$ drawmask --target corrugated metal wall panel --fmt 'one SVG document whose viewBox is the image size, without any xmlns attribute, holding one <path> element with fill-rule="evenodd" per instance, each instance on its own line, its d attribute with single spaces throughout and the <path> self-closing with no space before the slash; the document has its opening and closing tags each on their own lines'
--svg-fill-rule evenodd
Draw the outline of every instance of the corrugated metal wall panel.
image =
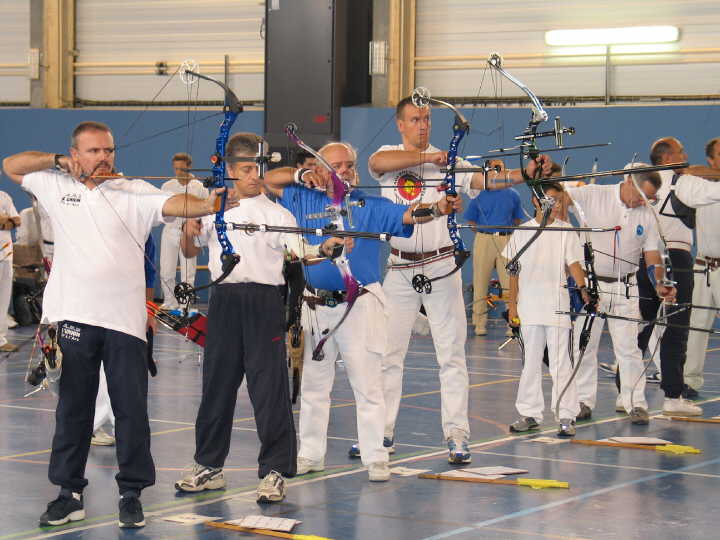
<svg viewBox="0 0 720 540">
<path fill-rule="evenodd" d="M 30 6 L 29 0 L 1 0 L 0 5 L 0 102 L 28 102 L 30 98 L 30 86 L 27 74 L 27 58 L 29 46 L 30 18 Z"/>
<path fill-rule="evenodd" d="M 92 100 L 150 100 L 168 78 L 154 74 L 154 63 L 160 61 L 168 62 L 171 74 L 182 61 L 192 58 L 199 63 L 201 73 L 222 79 L 224 54 L 230 56 L 231 86 L 240 99 L 263 99 L 264 41 L 260 33 L 264 10 L 264 2 L 257 0 L 122 0 L 77 0 L 76 15 L 77 43 L 76 94 L 78 98 Z M 169 85 L 157 99 L 164 101 L 187 99 L 187 89 L 179 80 Z M 201 84 L 199 100 L 220 100 L 222 95 L 214 85 Z"/>
<path fill-rule="evenodd" d="M 682 95 L 717 94 L 720 90 L 717 74 L 720 69 L 720 9 L 716 0 L 663 0 L 605 1 L 583 0 L 567 1 L 499 2 L 486 0 L 417 0 L 416 55 L 416 82 L 432 89 L 436 95 L 469 97 L 478 95 L 484 59 L 493 51 L 506 56 L 506 67 L 528 84 L 538 95 L 567 96 L 597 96 L 605 93 L 604 57 L 594 57 L 550 59 L 545 55 L 558 54 L 563 49 L 544 45 L 544 34 L 547 30 L 569 28 L 597 28 L 626 26 L 673 25 L 681 28 L 680 40 L 672 47 L 683 50 L 704 48 L 712 51 L 681 54 L 677 52 L 648 56 L 612 56 L 611 93 L 617 95 L 677 94 Z M 423 57 L 472 56 L 478 57 L 451 62 L 436 58 L 423 61 Z M 512 58 L 512 55 L 541 55 L 536 58 Z M 506 95 L 520 95 L 506 84 Z M 494 95 L 483 89 L 481 96 Z M 457 68 L 448 71 L 448 65 Z"/>
</svg>

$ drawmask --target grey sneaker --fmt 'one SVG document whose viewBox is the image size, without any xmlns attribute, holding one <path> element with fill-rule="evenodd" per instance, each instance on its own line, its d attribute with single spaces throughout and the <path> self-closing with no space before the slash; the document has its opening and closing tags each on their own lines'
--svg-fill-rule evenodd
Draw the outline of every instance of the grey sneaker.
<svg viewBox="0 0 720 540">
<path fill-rule="evenodd" d="M 221 468 L 213 468 L 195 464 L 189 472 L 185 476 L 174 484 L 176 490 L 186 492 L 197 492 L 205 490 L 222 489 L 226 487 L 226 482 Z"/>
<path fill-rule="evenodd" d="M 323 459 L 319 460 L 314 460 L 304 457 L 298 456 L 297 461 L 297 466 L 296 475 L 302 475 L 307 474 L 313 472 L 320 472 L 325 470 L 325 464 Z"/>
<path fill-rule="evenodd" d="M 590 407 L 583 402 L 580 402 L 580 411 L 576 417 L 576 421 L 589 420 L 592 416 L 592 411 Z"/>
<path fill-rule="evenodd" d="M 632 424 L 637 425 L 649 425 L 649 416 L 647 410 L 641 407 L 634 407 L 631 411 L 629 416 Z"/>
<path fill-rule="evenodd" d="M 538 422 L 532 417 L 523 417 L 511 424 L 510 423 L 509 430 L 511 433 L 516 432 L 518 433 L 525 432 L 538 428 L 539 426 Z"/>
<path fill-rule="evenodd" d="M 257 489 L 257 503 L 270 503 L 282 501 L 285 497 L 285 482 L 281 475 L 272 469 L 265 477 L 261 479 Z"/>
<path fill-rule="evenodd" d="M 572 419 L 560 419 L 560 422 L 558 430 L 558 437 L 574 437 L 576 434 L 575 421 Z"/>
</svg>

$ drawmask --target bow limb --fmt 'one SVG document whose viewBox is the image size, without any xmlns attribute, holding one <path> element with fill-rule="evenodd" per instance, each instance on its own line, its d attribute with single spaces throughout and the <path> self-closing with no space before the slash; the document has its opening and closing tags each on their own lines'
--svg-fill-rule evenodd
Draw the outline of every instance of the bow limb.
<svg viewBox="0 0 720 540">
<path fill-rule="evenodd" d="M 451 104 L 431 97 L 427 88 L 419 87 L 412 92 L 412 103 L 419 108 L 425 108 L 431 103 L 435 103 L 451 110 L 454 114 L 453 133 L 448 147 L 447 166 L 442 184 L 448 196 L 457 197 L 456 180 L 456 171 L 455 171 L 460 143 L 470 130 L 470 124 L 458 109 Z M 447 225 L 449 237 L 453 244 L 453 250 L 455 267 L 447 273 L 431 278 L 421 274 L 415 275 L 412 280 L 413 288 L 419 293 L 431 294 L 432 288 L 432 283 L 450 276 L 459 271 L 470 256 L 470 252 L 466 248 L 459 231 L 455 209 L 447 217 Z"/>
<path fill-rule="evenodd" d="M 215 145 L 215 153 L 212 157 L 212 180 L 210 187 L 217 189 L 226 188 L 226 159 L 225 153 L 232 126 L 243 109 L 241 102 L 230 88 L 223 83 L 215 79 L 190 70 L 184 70 L 184 77 L 204 79 L 221 87 L 225 93 L 224 118 L 220 126 Z M 214 224 L 217 238 L 221 248 L 221 266 L 222 270 L 220 276 L 208 284 L 200 287 L 194 287 L 186 283 L 179 283 L 174 290 L 175 297 L 180 304 L 187 306 L 197 300 L 197 293 L 202 290 L 207 289 L 222 282 L 229 276 L 240 261 L 240 259 L 227 235 L 227 225 L 224 218 L 228 194 L 227 188 L 220 196 L 219 206 L 215 214 Z"/>
<path fill-rule="evenodd" d="M 350 227 L 352 227 L 350 209 L 349 193 L 350 189 L 349 184 L 341 179 L 335 170 L 320 153 L 305 143 L 297 134 L 298 128 L 296 124 L 290 122 L 285 129 L 286 134 L 291 141 L 314 156 L 318 161 L 328 172 L 332 181 L 333 191 L 330 204 L 327 208 L 333 230 L 338 231 L 345 231 L 343 215 L 347 215 Z M 322 349 L 327 341 L 338 329 L 347 318 L 355 303 L 360 293 L 362 286 L 358 280 L 353 276 L 344 245 L 341 254 L 333 261 L 340 273 L 345 287 L 345 299 L 346 309 L 337 324 L 324 335 L 316 345 L 312 355 L 313 360 L 320 361 L 324 356 Z"/>
</svg>

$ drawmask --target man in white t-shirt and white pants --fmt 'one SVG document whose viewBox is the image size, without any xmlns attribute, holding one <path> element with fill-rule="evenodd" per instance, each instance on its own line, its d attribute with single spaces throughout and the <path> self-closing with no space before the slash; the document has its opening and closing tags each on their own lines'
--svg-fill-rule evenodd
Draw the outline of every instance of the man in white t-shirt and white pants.
<svg viewBox="0 0 720 540">
<path fill-rule="evenodd" d="M 694 269 L 694 285 L 692 301 L 694 305 L 714 306 L 720 308 L 720 239 L 718 232 L 720 228 L 720 203 L 698 208 L 696 215 L 696 232 L 697 250 Z M 702 388 L 704 383 L 703 374 L 709 334 L 704 332 L 690 330 L 688 341 L 687 357 L 684 369 L 684 383 L 695 393 Z M 690 327 L 712 329 L 718 311 L 694 308 L 691 313 Z M 705 150 L 708 165 L 720 172 L 720 137 L 716 137 L 707 142 Z"/>
<path fill-rule="evenodd" d="M 160 254 L 160 281 L 163 292 L 164 302 L 162 308 L 167 309 L 178 309 L 179 307 L 174 295 L 177 270 L 179 264 L 181 281 L 194 286 L 196 271 L 197 257 L 185 258 L 180 249 L 180 241 L 184 219 L 177 219 L 172 222 L 164 225 L 161 237 Z M 186 153 L 176 153 L 172 159 L 172 164 L 176 177 L 164 183 L 161 188 L 165 192 L 173 194 L 180 194 L 187 193 L 201 199 L 208 197 L 208 191 L 199 180 L 193 178 L 188 170 L 192 164 L 192 157 Z"/>
<path fill-rule="evenodd" d="M 453 244 L 448 235 L 447 218 L 441 218 L 416 229 L 410 238 L 392 237 L 388 271 L 382 286 L 387 300 L 388 324 L 388 342 L 383 359 L 383 379 L 386 408 L 385 435 L 388 447 L 392 447 L 402 391 L 403 362 L 408 348 L 411 331 L 421 305 L 425 307 L 440 368 L 442 430 L 449 447 L 449 461 L 456 464 L 469 463 L 471 458 L 467 443 L 469 439 L 468 404 L 469 381 L 465 355 L 467 327 L 460 271 L 432 283 L 432 293 L 417 293 L 412 284 L 413 277 L 420 273 L 432 278 L 446 274 L 454 269 Z M 396 123 L 403 144 L 383 146 L 369 158 L 370 175 L 383 186 L 381 194 L 394 202 L 408 205 L 421 202 L 432 203 L 443 197 L 445 193 L 436 189 L 444 176 L 439 169 L 447 164 L 447 153 L 429 145 L 431 124 L 429 107 L 417 108 L 407 96 L 396 106 Z M 459 174 L 455 175 L 457 191 L 475 197 L 484 185 L 483 173 Z M 520 170 L 508 170 L 504 175 L 505 181 L 523 182 Z M 541 156 L 542 167 L 549 172 L 551 162 L 545 156 Z M 532 175 L 538 165 L 534 160 L 528 164 L 528 172 Z M 497 174 L 490 174 L 490 180 L 495 182 Z"/>
<path fill-rule="evenodd" d="M 143 244 L 153 226 L 166 221 L 168 216 L 195 217 L 214 213 L 215 194 L 205 201 L 186 195 L 171 196 L 140 180 L 114 179 L 102 180 L 113 173 L 115 146 L 111 131 L 105 124 L 84 121 L 73 130 L 70 157 L 29 150 L 3 160 L 4 173 L 38 199 L 50 216 L 56 244 L 53 265 L 43 298 L 43 321 L 59 325 L 58 344 L 63 356 L 55 430 L 49 468 L 49 480 L 61 488 L 58 498 L 50 503 L 40 519 L 40 526 L 54 526 L 85 518 L 82 493 L 88 482 L 84 476 L 93 425 L 93 410 L 98 387 L 100 363 L 104 363 L 112 405 L 116 415 L 117 456 L 119 468 L 116 478 L 121 496 L 119 506 L 119 526 L 132 528 L 145 526 L 144 516 L 139 499 L 141 490 L 155 482 L 155 470 L 150 450 L 150 434 L 147 410 L 146 312 Z"/>
<path fill-rule="evenodd" d="M 659 237 L 655 220 L 628 174 L 622 183 L 611 185 L 591 185 L 566 190 L 581 225 L 593 227 L 622 227 L 617 233 L 582 233 L 580 239 L 591 242 L 594 252 L 594 265 L 599 288 L 598 310 L 603 313 L 636 319 L 640 318 L 637 286 L 635 274 L 642 253 L 647 261 L 654 266 L 658 285 L 653 293 L 660 297 L 671 296 L 675 291 L 660 284 L 664 274 L 658 249 Z M 638 322 L 608 318 L 608 325 L 613 345 L 613 350 L 621 376 L 621 387 L 616 407 L 628 413 L 633 424 L 646 425 L 649 420 L 645 390 L 644 366 L 641 352 L 637 344 Z M 597 354 L 605 319 L 598 317 L 594 323 L 587 347 L 577 372 L 578 397 L 580 404 L 579 420 L 589 419 L 596 405 L 597 395 Z M 660 185 L 658 174 L 635 174 L 636 179 L 647 199 L 653 199 Z M 579 357 L 579 340 L 585 317 L 580 316 L 575 320 L 574 341 L 575 363 Z"/>
<path fill-rule="evenodd" d="M 7 341 L 8 321 L 8 309 L 12 294 L 13 274 L 13 247 L 11 230 L 17 227 L 21 222 L 19 215 L 10 197 L 7 193 L 0 191 L 0 352 L 16 352 L 19 347 Z"/>
</svg>

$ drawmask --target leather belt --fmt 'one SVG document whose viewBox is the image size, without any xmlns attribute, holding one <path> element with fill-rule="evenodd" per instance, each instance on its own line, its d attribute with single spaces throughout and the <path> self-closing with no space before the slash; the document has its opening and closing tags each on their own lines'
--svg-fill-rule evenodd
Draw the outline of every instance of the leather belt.
<svg viewBox="0 0 720 540">
<path fill-rule="evenodd" d="M 501 231 L 491 232 L 487 231 L 477 230 L 478 233 L 488 235 L 506 236 L 512 234 L 512 231 Z"/>
<path fill-rule="evenodd" d="M 391 247 L 391 254 L 406 260 L 414 261 L 418 261 L 432 257 L 438 255 L 446 253 L 453 251 L 454 246 L 446 246 L 436 250 L 425 252 L 404 252 Z"/>
<path fill-rule="evenodd" d="M 618 280 L 617 276 L 614 277 L 596 276 L 597 280 L 601 282 L 608 283 L 615 283 L 617 282 L 628 283 L 631 277 L 634 276 L 634 273 L 628 273 L 627 275 L 621 276 L 619 280 Z"/>
<path fill-rule="evenodd" d="M 337 291 L 318 289 L 313 291 L 318 296 L 313 296 L 303 295 L 303 299 L 307 304 L 309 308 L 313 310 L 318 306 L 335 307 L 346 301 L 346 291 Z M 357 296 L 359 297 L 367 293 L 368 289 L 362 288 Z"/>
<path fill-rule="evenodd" d="M 697 257 L 695 260 L 695 264 L 711 268 L 709 269 L 714 270 L 720 267 L 720 258 L 704 257 Z"/>
</svg>

